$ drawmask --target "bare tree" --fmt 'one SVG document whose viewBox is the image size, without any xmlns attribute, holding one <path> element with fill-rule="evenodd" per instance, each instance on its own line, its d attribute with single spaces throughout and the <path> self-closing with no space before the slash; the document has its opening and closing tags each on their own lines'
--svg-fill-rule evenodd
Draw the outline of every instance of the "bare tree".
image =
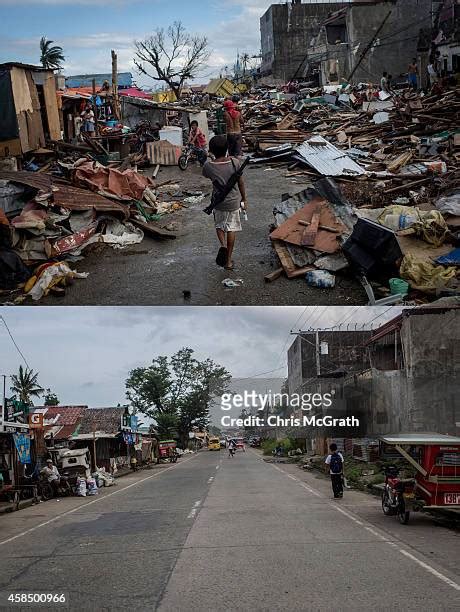
<svg viewBox="0 0 460 612">
<path fill-rule="evenodd" d="M 140 72 L 156 81 L 164 81 L 172 90 L 178 99 L 185 81 L 195 77 L 199 68 L 206 63 L 210 55 L 207 38 L 188 34 L 180 21 L 168 27 L 166 31 L 162 28 L 156 30 L 154 34 L 142 41 L 135 41 L 136 53 L 133 61 Z"/>
</svg>

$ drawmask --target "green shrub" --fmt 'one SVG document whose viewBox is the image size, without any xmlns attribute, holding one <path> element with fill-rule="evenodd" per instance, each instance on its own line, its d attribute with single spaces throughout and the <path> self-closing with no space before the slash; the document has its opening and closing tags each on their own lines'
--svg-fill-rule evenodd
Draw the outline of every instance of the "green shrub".
<svg viewBox="0 0 460 612">
<path fill-rule="evenodd" d="M 288 451 L 296 449 L 295 441 L 288 438 L 285 438 L 280 440 L 269 439 L 262 441 L 261 447 L 264 455 L 272 455 L 272 453 L 278 445 L 282 446 L 285 455 L 287 455 Z"/>
</svg>

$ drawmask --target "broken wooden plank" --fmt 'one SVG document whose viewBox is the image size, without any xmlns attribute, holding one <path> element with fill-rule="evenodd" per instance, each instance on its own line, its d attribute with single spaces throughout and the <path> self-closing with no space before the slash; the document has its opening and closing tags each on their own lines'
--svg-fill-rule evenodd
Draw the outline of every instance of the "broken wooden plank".
<svg viewBox="0 0 460 612">
<path fill-rule="evenodd" d="M 301 242 L 301 246 L 314 246 L 316 240 L 319 227 L 321 211 L 318 207 L 314 212 L 311 220 L 309 226 L 307 226 L 302 235 Z"/>
<path fill-rule="evenodd" d="M 340 232 L 341 231 L 336 228 L 331 227 L 325 225 L 319 224 L 319 229 L 339 234 Z M 301 220 L 297 222 L 301 225 L 309 227 L 311 223 L 307 221 Z"/>
<path fill-rule="evenodd" d="M 290 279 L 295 278 L 301 276 L 307 272 L 311 270 L 315 269 L 314 266 L 307 266 L 299 268 L 295 265 L 289 252 L 286 246 L 283 242 L 278 240 L 273 240 L 273 246 L 280 260 L 282 266 L 286 275 Z"/>
<path fill-rule="evenodd" d="M 133 218 L 131 221 L 133 224 L 140 228 L 144 231 L 157 237 L 174 239 L 176 238 L 176 234 L 170 230 L 167 229 L 152 221 L 148 222 L 138 220 Z"/>
<path fill-rule="evenodd" d="M 280 277 L 284 272 L 284 269 L 285 268 L 281 267 L 266 275 L 264 277 L 265 282 L 269 283 L 274 281 Z"/>
</svg>

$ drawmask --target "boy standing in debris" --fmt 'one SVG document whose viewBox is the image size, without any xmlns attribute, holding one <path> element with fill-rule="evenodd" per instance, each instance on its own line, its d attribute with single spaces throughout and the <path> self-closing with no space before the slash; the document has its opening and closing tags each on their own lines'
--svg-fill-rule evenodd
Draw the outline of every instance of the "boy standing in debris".
<svg viewBox="0 0 460 612">
<path fill-rule="evenodd" d="M 233 100 L 226 100 L 224 103 L 224 117 L 226 124 L 228 146 L 229 156 L 239 157 L 241 155 L 242 143 L 242 135 L 241 131 L 242 119 L 241 113 L 238 109 Z"/>
<path fill-rule="evenodd" d="M 330 452 L 325 461 L 326 472 L 328 470 L 330 475 L 334 498 L 343 498 L 343 467 L 344 461 L 343 456 L 337 449 L 337 445 L 333 443 L 329 446 Z"/>
<path fill-rule="evenodd" d="M 190 124 L 190 130 L 188 142 L 193 146 L 200 164 L 202 165 L 206 162 L 207 156 L 206 143 L 207 145 L 206 136 L 199 127 L 197 121 L 193 120 Z"/>
<path fill-rule="evenodd" d="M 227 270 L 234 270 L 232 256 L 237 232 L 241 231 L 240 208 L 242 201 L 247 211 L 247 202 L 244 182 L 241 176 L 237 183 L 223 201 L 216 205 L 213 212 L 217 235 L 221 246 L 215 262 Z M 226 135 L 217 135 L 210 140 L 209 149 L 215 159 L 206 161 L 203 168 L 203 176 L 210 179 L 213 184 L 213 191 L 215 195 L 224 188 L 234 173 L 240 168 L 243 161 L 227 155 L 228 145 Z"/>
<path fill-rule="evenodd" d="M 413 58 L 412 62 L 409 66 L 408 71 L 408 78 L 409 86 L 415 91 L 417 91 L 418 85 L 417 78 L 418 74 L 418 70 L 417 59 Z"/>
</svg>

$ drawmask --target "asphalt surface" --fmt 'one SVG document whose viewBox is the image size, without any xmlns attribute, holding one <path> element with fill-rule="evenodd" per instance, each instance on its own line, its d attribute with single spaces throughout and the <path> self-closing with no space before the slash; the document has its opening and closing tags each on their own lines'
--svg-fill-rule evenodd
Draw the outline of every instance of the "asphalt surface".
<svg viewBox="0 0 460 612">
<path fill-rule="evenodd" d="M 303 472 L 298 467 L 264 463 L 258 454 L 249 450 L 230 459 L 225 452 L 202 452 L 175 465 L 143 471 L 120 480 L 115 488 L 104 490 L 101 497 L 55 500 L 0 518 L 0 590 L 3 596 L 11 591 L 67 593 L 71 610 L 145 610 L 176 611 L 229 609 L 236 610 L 450 610 L 459 609 L 459 533 L 439 526 L 420 514 L 407 526 L 402 526 L 392 517 L 382 517 L 379 500 L 358 492 L 347 492 L 343 500 L 332 500 L 329 481 Z M 16 609 L 2 605 L 1 610 Z"/>
<path fill-rule="evenodd" d="M 76 264 L 77 270 L 90 273 L 88 279 L 76 281 L 63 297 L 49 296 L 41 300 L 39 304 L 54 305 L 253 305 L 359 305 L 368 303 L 365 292 L 353 277 L 338 275 L 334 289 L 320 289 L 308 287 L 304 278 L 288 280 L 285 276 L 268 285 L 263 276 L 279 267 L 279 262 L 270 244 L 269 233 L 273 218 L 273 205 L 280 200 L 283 193 L 296 193 L 307 187 L 297 176 L 296 180 L 285 178 L 286 166 L 272 169 L 263 166 L 248 168 L 245 174 L 249 210 L 247 222 L 243 221 L 243 231 L 238 235 L 234 253 L 235 271 L 229 272 L 215 265 L 215 258 L 219 247 L 212 218 L 201 212 L 209 201 L 209 195 L 202 203 L 188 204 L 187 208 L 163 217 L 162 223 L 178 232 L 175 240 L 156 240 L 148 236 L 138 245 L 119 251 L 106 247 L 98 248 Z M 175 167 L 163 167 L 157 177 L 158 184 L 169 180 L 180 185 L 180 190 L 199 191 L 209 194 L 211 183 L 201 176 L 201 169 L 193 164 L 184 173 Z M 225 278 L 242 279 L 243 285 L 233 288 L 226 288 L 221 284 Z M 184 301 L 184 291 L 190 292 L 190 298 Z"/>
</svg>

